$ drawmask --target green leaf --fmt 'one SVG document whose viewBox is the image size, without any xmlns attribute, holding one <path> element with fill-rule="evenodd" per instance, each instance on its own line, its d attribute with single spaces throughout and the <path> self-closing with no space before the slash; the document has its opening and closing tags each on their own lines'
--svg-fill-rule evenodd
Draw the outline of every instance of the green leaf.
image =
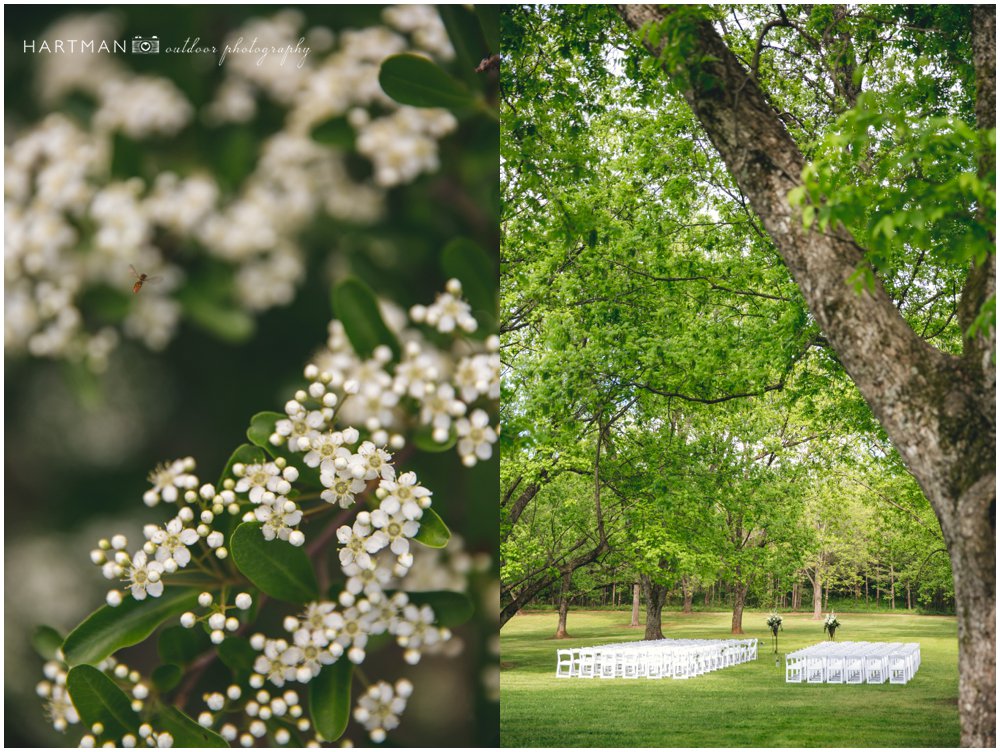
<svg viewBox="0 0 1000 752">
<path fill-rule="evenodd" d="M 442 548 L 446 546 L 450 538 L 450 531 L 441 518 L 434 510 L 429 508 L 424 511 L 420 521 L 420 528 L 414 539 L 426 546 L 433 548 Z"/>
<path fill-rule="evenodd" d="M 151 674 L 152 681 L 157 690 L 161 692 L 168 692 L 177 686 L 183 677 L 184 673 L 181 667 L 172 663 L 168 663 L 159 666 L 154 669 Z"/>
<path fill-rule="evenodd" d="M 232 471 L 232 466 L 237 463 L 248 464 L 263 463 L 266 459 L 265 454 L 259 447 L 243 444 L 234 451 L 220 476 L 216 489 L 221 491 L 224 481 L 228 478 L 234 478 Z"/>
<path fill-rule="evenodd" d="M 501 49 L 500 32 L 500 6 L 496 5 L 486 5 L 476 4 L 474 7 L 482 32 L 490 53 L 499 53 Z"/>
<path fill-rule="evenodd" d="M 91 727 L 96 723 L 104 724 L 104 738 L 119 738 L 128 733 L 137 734 L 140 721 L 137 713 L 132 709 L 130 699 L 115 683 L 112 679 L 90 664 L 73 667 L 69 672 L 66 681 L 68 691 L 85 727 Z"/>
<path fill-rule="evenodd" d="M 412 435 L 411 440 L 414 446 L 424 452 L 435 453 L 444 452 L 449 450 L 454 447 L 457 441 L 457 433 L 451 432 L 446 442 L 442 443 L 436 442 L 433 438 L 433 429 L 429 426 L 424 426 L 419 429 Z"/>
<path fill-rule="evenodd" d="M 340 320 L 355 351 L 362 358 L 367 358 L 378 345 L 386 345 L 391 349 L 395 358 L 399 359 L 401 351 L 398 340 L 385 324 L 379 311 L 376 297 L 370 288 L 357 278 L 347 278 L 333 289 L 331 298 L 334 315 Z"/>
<path fill-rule="evenodd" d="M 350 716 L 351 698 L 351 684 L 353 665 L 345 656 L 336 662 L 323 668 L 318 675 L 309 682 L 309 706 L 315 728 L 326 741 L 335 741 L 344 733 Z"/>
<path fill-rule="evenodd" d="M 340 116 L 326 121 L 314 127 L 311 132 L 312 139 L 319 143 L 353 151 L 355 143 L 355 132 L 345 117 Z"/>
<path fill-rule="evenodd" d="M 276 448 L 270 443 L 269 438 L 274 432 L 277 421 L 288 417 L 284 414 L 271 411 L 264 411 L 256 414 L 251 418 L 251 423 L 246 433 L 248 439 L 255 445 L 270 453 Z"/>
<path fill-rule="evenodd" d="M 469 108 L 475 105 L 475 99 L 466 86 L 454 78 L 433 62 L 426 58 L 411 54 L 400 54 L 389 57 L 383 61 L 379 75 L 379 82 L 386 94 L 399 103 L 419 107 L 441 107 L 453 109 Z"/>
<path fill-rule="evenodd" d="M 456 53 L 457 62 L 463 76 L 467 80 L 474 80 L 477 75 L 475 69 L 483 57 L 483 41 L 479 23 L 475 15 L 468 9 L 461 5 L 439 5 L 438 10 Z"/>
<path fill-rule="evenodd" d="M 141 643 L 163 622 L 195 607 L 197 603 L 198 591 L 186 590 L 169 590 L 160 598 L 149 597 L 139 602 L 127 595 L 117 608 L 103 606 L 89 616 L 68 635 L 63 645 L 65 660 L 70 665 L 99 662 L 119 649 Z"/>
<path fill-rule="evenodd" d="M 790 206 L 800 206 L 806 199 L 806 190 L 804 186 L 799 186 L 792 189 L 787 193 L 787 200 Z"/>
<path fill-rule="evenodd" d="M 451 591 L 427 591 L 425 592 L 407 592 L 409 601 L 417 605 L 429 605 L 435 613 L 437 625 L 448 627 L 456 627 L 466 622 L 473 616 L 475 609 L 473 603 L 465 594 Z"/>
<path fill-rule="evenodd" d="M 218 338 L 231 343 L 241 343 L 246 341 L 253 335 L 255 328 L 254 319 L 243 310 L 228 306 L 203 295 L 201 291 L 188 286 L 179 290 L 176 296 L 186 317 L 193 323 Z"/>
<path fill-rule="evenodd" d="M 157 652 L 163 662 L 184 665 L 189 663 L 212 647 L 208 636 L 202 628 L 187 628 L 179 625 L 166 628 L 160 633 L 157 646 Z"/>
<path fill-rule="evenodd" d="M 38 654 L 45 660 L 51 660 L 55 658 L 57 650 L 62 646 L 64 638 L 52 627 L 41 625 L 36 628 L 32 634 L 31 641 L 32 645 Z"/>
<path fill-rule="evenodd" d="M 279 539 L 268 541 L 263 538 L 260 523 L 246 522 L 237 527 L 232 536 L 230 545 L 233 560 L 240 571 L 260 590 L 280 600 L 298 603 L 318 599 L 319 589 L 313 568 L 304 550 Z"/>
<path fill-rule="evenodd" d="M 465 238 L 456 238 L 449 243 L 442 252 L 441 265 L 444 272 L 448 277 L 455 277 L 462 283 L 463 297 L 468 300 L 474 311 L 484 311 L 495 319 L 497 313 L 496 294 L 497 272 L 491 259 L 479 245 Z"/>
<path fill-rule="evenodd" d="M 178 709 L 172 706 L 161 706 L 154 718 L 153 726 L 158 730 L 169 732 L 173 738 L 173 748 L 228 747 L 228 743 L 220 736 L 214 732 L 202 726 Z"/>
<path fill-rule="evenodd" d="M 281 457 L 299 470 L 299 478 L 296 482 L 296 488 L 311 490 L 318 490 L 323 488 L 320 478 L 320 467 L 310 467 L 304 464 L 304 453 L 290 451 L 286 444 L 275 446 L 270 443 L 269 438 L 274 432 L 277 421 L 288 418 L 285 414 L 271 411 L 264 411 L 254 415 L 247 431 L 247 436 L 252 443 L 262 448 L 273 458 Z"/>
<path fill-rule="evenodd" d="M 220 660 L 241 679 L 247 678 L 252 672 L 254 662 L 258 654 L 251 646 L 248 640 L 240 637 L 227 637 L 217 648 Z"/>
</svg>

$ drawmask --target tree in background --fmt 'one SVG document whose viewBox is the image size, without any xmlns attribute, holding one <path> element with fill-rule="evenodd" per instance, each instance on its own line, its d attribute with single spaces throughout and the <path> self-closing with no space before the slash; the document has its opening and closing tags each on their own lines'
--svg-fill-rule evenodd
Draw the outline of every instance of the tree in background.
<svg viewBox="0 0 1000 752">
<path fill-rule="evenodd" d="M 994 199 L 991 10 L 979 8 L 715 7 L 622 6 L 615 10 L 595 7 L 514 8 L 505 17 L 510 60 L 501 91 L 504 128 L 501 334 L 509 389 L 520 394 L 545 392 L 551 410 L 570 412 L 580 372 L 616 387 L 609 408 L 649 394 L 662 398 L 662 410 L 683 402 L 713 410 L 732 402 L 779 393 L 842 441 L 859 436 L 911 472 L 935 511 L 951 558 L 960 627 L 963 742 L 988 745 L 994 737 L 994 600 L 993 245 Z M 631 29 L 655 56 L 644 56 Z"/>
</svg>

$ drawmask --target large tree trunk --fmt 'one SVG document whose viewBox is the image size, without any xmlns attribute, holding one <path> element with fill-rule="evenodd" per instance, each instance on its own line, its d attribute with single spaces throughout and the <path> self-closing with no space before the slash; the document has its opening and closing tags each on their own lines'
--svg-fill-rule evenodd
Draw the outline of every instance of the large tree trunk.
<svg viewBox="0 0 1000 752">
<path fill-rule="evenodd" d="M 640 602 L 640 585 L 637 581 L 633 586 L 633 597 L 631 617 L 630 627 L 636 628 L 640 626 L 639 622 Z"/>
<path fill-rule="evenodd" d="M 742 623 L 742 618 L 748 590 L 748 586 L 738 581 L 735 581 L 733 587 L 734 602 L 731 629 L 731 633 L 735 635 L 743 634 Z"/>
<path fill-rule="evenodd" d="M 682 578 L 683 601 L 683 605 L 682 609 L 683 613 L 688 614 L 692 613 L 693 590 L 689 578 L 686 576 Z"/>
<path fill-rule="evenodd" d="M 646 619 L 644 640 L 655 640 L 664 639 L 662 628 L 662 610 L 667 594 L 667 587 L 656 583 L 648 576 L 641 575 L 640 580 L 644 597 L 646 601 Z"/>
<path fill-rule="evenodd" d="M 959 633 L 961 742 L 967 746 L 995 746 L 995 651 L 996 625 L 995 572 L 995 333 L 963 338 L 963 355 L 956 356 L 937 350 L 917 336 L 896 309 L 880 283 L 859 295 L 846 280 L 865 263 L 861 248 L 842 226 L 824 232 L 805 226 L 786 198 L 798 186 L 805 159 L 765 94 L 708 21 L 684 17 L 674 32 L 684 33 L 689 46 L 684 55 L 668 54 L 668 69 L 744 195 L 770 235 L 822 331 L 933 506 L 939 520 L 952 563 Z M 995 7 L 982 5 L 972 8 L 972 50 L 977 79 L 976 124 L 982 129 L 995 126 Z M 972 266 L 958 307 L 963 332 L 984 301 L 995 291 L 995 255 L 989 254 L 984 264 Z M 619 12 L 634 30 L 662 21 L 680 6 L 620 5 Z M 981 174 L 992 169 L 993 155 L 983 154 Z M 659 58 L 663 45 L 641 40 Z"/>
<path fill-rule="evenodd" d="M 822 585 L 820 571 L 817 567 L 815 574 L 806 573 L 812 586 L 813 600 L 813 613 L 812 620 L 820 620 L 822 617 Z"/>
<path fill-rule="evenodd" d="M 570 638 L 566 630 L 569 605 L 569 600 L 572 572 L 565 572 L 563 576 L 561 584 L 558 608 L 558 623 L 555 638 L 560 639 Z"/>
</svg>

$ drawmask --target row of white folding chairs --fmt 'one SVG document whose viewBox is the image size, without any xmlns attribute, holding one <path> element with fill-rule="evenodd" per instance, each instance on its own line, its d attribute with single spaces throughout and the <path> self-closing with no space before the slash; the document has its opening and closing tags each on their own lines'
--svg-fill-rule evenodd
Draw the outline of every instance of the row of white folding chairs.
<svg viewBox="0 0 1000 752">
<path fill-rule="evenodd" d="M 755 659 L 757 655 L 757 639 L 742 640 L 672 640 L 642 641 L 557 650 L 556 677 L 607 678 L 687 678 Z"/>
<path fill-rule="evenodd" d="M 786 655 L 786 683 L 844 683 L 851 684 L 892 682 L 903 685 L 913 678 L 920 664 L 919 644 L 851 642 L 838 643 L 824 642 Z"/>
</svg>

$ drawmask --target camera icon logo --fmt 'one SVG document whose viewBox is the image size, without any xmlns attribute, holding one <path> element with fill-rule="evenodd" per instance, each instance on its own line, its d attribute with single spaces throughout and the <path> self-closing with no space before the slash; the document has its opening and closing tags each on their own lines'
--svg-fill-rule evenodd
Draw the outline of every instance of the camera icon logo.
<svg viewBox="0 0 1000 752">
<path fill-rule="evenodd" d="M 132 54 L 158 54 L 160 51 L 160 43 L 157 36 L 153 36 L 148 38 L 137 36 L 132 38 L 131 48 Z"/>
</svg>

